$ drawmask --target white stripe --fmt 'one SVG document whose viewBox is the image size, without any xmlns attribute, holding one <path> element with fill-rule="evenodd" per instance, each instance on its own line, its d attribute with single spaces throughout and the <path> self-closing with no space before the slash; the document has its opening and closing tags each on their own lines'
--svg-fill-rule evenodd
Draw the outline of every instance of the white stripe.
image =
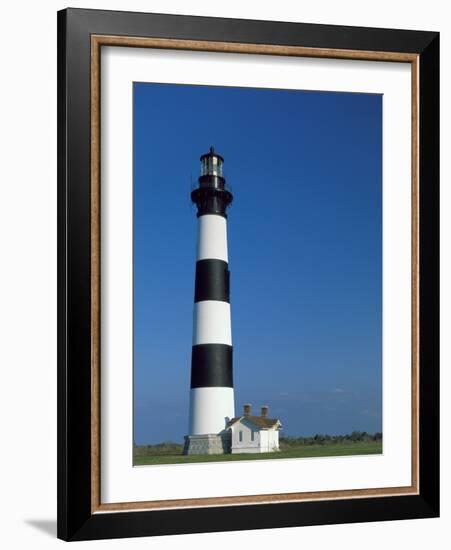
<svg viewBox="0 0 451 550">
<path fill-rule="evenodd" d="M 192 388 L 190 395 L 190 408 L 189 435 L 204 434 L 217 434 L 223 430 L 227 422 L 234 417 L 234 395 L 233 388 L 225 387 L 204 387 L 200 388 Z"/>
<path fill-rule="evenodd" d="M 227 230 L 226 219 L 220 215 L 203 215 L 198 218 L 198 232 L 197 255 L 197 260 L 210 259 L 219 259 L 228 262 L 227 239 Z"/>
<path fill-rule="evenodd" d="M 222 344 L 232 345 L 230 309 L 230 304 L 225 302 L 209 300 L 207 301 L 201 301 L 194 304 L 193 335 L 193 345 L 204 344 L 213 344 L 217 343 Z"/>
</svg>

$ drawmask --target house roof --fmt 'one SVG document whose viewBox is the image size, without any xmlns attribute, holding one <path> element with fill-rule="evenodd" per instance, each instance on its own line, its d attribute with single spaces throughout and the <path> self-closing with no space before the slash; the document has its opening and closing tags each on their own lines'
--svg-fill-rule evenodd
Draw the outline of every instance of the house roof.
<svg viewBox="0 0 451 550">
<path fill-rule="evenodd" d="M 245 416 L 235 417 L 231 419 L 228 423 L 226 427 L 230 427 L 235 424 L 241 420 L 245 419 L 258 427 L 262 429 L 267 429 L 275 427 L 277 424 L 281 425 L 279 419 L 270 418 L 259 416 L 255 416 L 247 415 Z"/>
</svg>

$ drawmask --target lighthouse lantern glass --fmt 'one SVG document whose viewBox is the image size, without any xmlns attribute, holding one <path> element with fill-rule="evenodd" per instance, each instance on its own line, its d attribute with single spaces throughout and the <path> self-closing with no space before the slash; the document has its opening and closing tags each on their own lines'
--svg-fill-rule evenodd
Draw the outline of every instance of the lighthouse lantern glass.
<svg viewBox="0 0 451 550">
<path fill-rule="evenodd" d="M 201 175 L 223 176 L 222 161 L 219 157 L 212 155 L 208 155 L 203 157 L 201 163 Z"/>
</svg>

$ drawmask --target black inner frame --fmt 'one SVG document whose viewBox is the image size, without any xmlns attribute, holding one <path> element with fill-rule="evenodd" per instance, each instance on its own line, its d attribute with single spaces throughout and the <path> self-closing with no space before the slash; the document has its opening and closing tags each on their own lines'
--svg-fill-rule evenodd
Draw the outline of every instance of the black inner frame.
<svg viewBox="0 0 451 550">
<path fill-rule="evenodd" d="M 67 540 L 79 540 L 280 527 L 434 517 L 439 515 L 439 33 L 431 32 L 352 27 L 94 10 L 68 9 L 58 12 L 58 537 Z M 419 108 L 420 178 L 419 196 L 420 236 L 419 318 L 420 344 L 419 495 L 197 508 L 91 514 L 91 385 L 90 186 L 90 38 L 92 34 L 215 41 L 420 54 Z"/>
</svg>

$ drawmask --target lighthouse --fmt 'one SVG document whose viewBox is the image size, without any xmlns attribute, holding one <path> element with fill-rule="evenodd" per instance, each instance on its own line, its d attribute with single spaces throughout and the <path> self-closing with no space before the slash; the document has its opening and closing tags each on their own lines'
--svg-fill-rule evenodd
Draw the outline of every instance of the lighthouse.
<svg viewBox="0 0 451 550">
<path fill-rule="evenodd" d="M 230 452 L 230 430 L 225 430 L 234 415 L 233 358 L 230 306 L 230 274 L 228 264 L 227 225 L 227 209 L 233 198 L 232 193 L 227 189 L 223 171 L 224 159 L 211 146 L 209 152 L 200 157 L 201 165 L 198 186 L 191 193 L 191 198 L 197 207 L 198 229 L 195 277 L 190 394 L 189 431 L 185 439 L 184 454 L 218 454 Z"/>
</svg>

